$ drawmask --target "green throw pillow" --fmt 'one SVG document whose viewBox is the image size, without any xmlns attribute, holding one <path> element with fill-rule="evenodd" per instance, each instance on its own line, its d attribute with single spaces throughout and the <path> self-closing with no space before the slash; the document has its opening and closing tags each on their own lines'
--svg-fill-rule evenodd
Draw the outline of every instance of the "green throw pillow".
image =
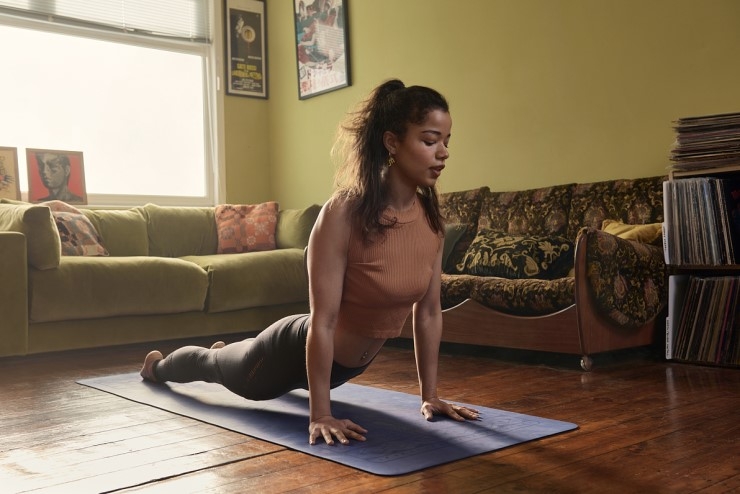
<svg viewBox="0 0 740 494">
<path fill-rule="evenodd" d="M 535 278 L 542 279 L 554 279 L 566 276 L 574 261 L 573 244 L 564 237 L 526 236 L 516 236 L 488 229 L 481 229 L 468 249 L 462 261 L 456 268 L 462 273 L 481 276 L 494 276 L 515 279 Z"/>
<path fill-rule="evenodd" d="M 91 222 L 101 237 L 106 248 L 112 256 L 148 256 L 148 239 L 147 224 L 141 212 L 141 208 L 126 210 L 102 210 L 82 209 L 83 212 Z"/>
<path fill-rule="evenodd" d="M 445 234 L 443 251 L 442 266 L 443 271 L 444 271 L 451 254 L 456 244 L 465 233 L 468 225 L 457 223 L 445 224 Z"/>
<path fill-rule="evenodd" d="M 315 222 L 322 207 L 315 204 L 303 209 L 288 209 L 279 211 L 278 221 L 276 229 L 276 245 L 278 249 L 293 248 L 305 248 L 308 244 L 309 237 Z"/>
<path fill-rule="evenodd" d="M 148 250 L 149 255 L 160 257 L 181 257 L 189 255 L 208 255 L 216 253 L 218 245 L 218 237 L 214 207 L 187 207 L 161 206 L 149 203 L 138 209 L 146 220 L 149 245 Z"/>
</svg>

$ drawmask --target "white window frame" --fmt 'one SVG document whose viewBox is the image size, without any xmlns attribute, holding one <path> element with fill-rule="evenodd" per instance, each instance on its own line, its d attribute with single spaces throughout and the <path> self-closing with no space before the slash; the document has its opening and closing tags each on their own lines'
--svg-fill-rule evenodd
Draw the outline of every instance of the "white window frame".
<svg viewBox="0 0 740 494">
<path fill-rule="evenodd" d="M 223 45 L 218 41 L 222 36 L 222 28 L 217 20 L 221 19 L 222 11 L 221 2 L 208 2 L 211 12 L 210 19 L 212 36 L 212 43 L 206 44 L 137 35 L 41 21 L 22 17 L 0 14 L 0 24 L 18 28 L 32 29 L 55 34 L 80 36 L 95 40 L 114 42 L 140 47 L 158 49 L 201 56 L 203 61 L 203 99 L 205 107 L 203 112 L 205 193 L 204 197 L 184 196 L 126 195 L 98 194 L 93 191 L 87 190 L 88 205 L 94 207 L 108 206 L 113 207 L 126 207 L 142 205 L 150 202 L 165 206 L 210 206 L 220 203 L 225 196 L 225 185 L 221 177 L 225 176 L 223 162 L 224 150 L 223 127 L 224 101 L 221 89 L 221 77 L 222 57 L 218 54 Z M 25 149 L 18 149 L 19 166 L 25 166 Z M 22 199 L 27 199 L 27 190 L 22 190 Z M 22 189 L 27 188 L 25 183 L 20 185 Z M 1 145 L 12 146 L 12 142 Z"/>
</svg>

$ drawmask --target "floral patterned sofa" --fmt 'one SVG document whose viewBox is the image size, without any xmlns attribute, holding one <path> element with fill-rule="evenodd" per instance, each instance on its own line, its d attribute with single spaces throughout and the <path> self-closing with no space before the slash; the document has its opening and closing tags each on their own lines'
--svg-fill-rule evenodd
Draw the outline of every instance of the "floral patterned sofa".
<svg viewBox="0 0 740 494">
<path fill-rule="evenodd" d="M 493 192 L 488 187 L 441 194 L 440 201 L 447 223 L 445 263 L 442 277 L 443 341 L 581 355 L 581 367 L 589 371 L 594 353 L 651 345 L 662 326 L 667 298 L 667 274 L 660 237 L 660 224 L 663 220 L 662 187 L 665 176 L 555 186 L 514 192 Z M 413 335 L 408 322 L 403 336 Z"/>
</svg>

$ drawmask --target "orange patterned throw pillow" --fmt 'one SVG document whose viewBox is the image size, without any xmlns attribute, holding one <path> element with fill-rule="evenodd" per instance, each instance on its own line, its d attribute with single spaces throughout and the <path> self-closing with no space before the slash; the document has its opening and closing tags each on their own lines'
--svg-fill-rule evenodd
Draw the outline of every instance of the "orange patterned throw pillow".
<svg viewBox="0 0 740 494">
<path fill-rule="evenodd" d="M 215 214 L 218 236 L 218 253 L 236 253 L 256 251 L 272 250 L 276 248 L 275 234 L 279 207 L 277 202 L 272 201 L 253 205 L 220 205 L 215 208 Z"/>
</svg>

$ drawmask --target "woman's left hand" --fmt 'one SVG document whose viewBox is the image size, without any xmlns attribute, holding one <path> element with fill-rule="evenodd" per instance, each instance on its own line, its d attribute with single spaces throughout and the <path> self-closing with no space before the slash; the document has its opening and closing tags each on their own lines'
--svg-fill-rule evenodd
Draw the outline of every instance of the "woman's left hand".
<svg viewBox="0 0 740 494">
<path fill-rule="evenodd" d="M 473 409 L 458 405 L 447 403 L 437 398 L 436 398 L 423 401 L 420 412 L 428 420 L 432 420 L 434 415 L 445 415 L 457 421 L 472 420 L 480 420 L 480 414 L 478 410 Z"/>
</svg>

